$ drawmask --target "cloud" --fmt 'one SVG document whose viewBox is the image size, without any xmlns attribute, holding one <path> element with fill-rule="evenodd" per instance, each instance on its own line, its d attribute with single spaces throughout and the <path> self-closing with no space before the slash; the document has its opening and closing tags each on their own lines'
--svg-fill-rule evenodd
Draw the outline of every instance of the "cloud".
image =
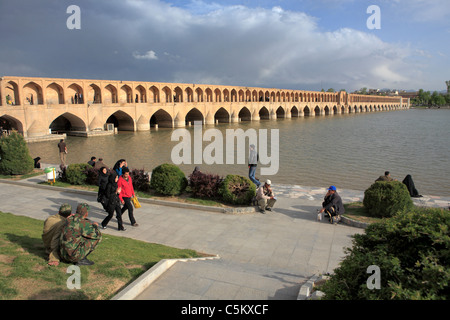
<svg viewBox="0 0 450 320">
<path fill-rule="evenodd" d="M 35 76 L 117 79 L 142 81 L 175 82 L 272 87 L 287 89 L 305 89 L 320 90 L 322 82 L 328 88 L 354 90 L 363 87 L 415 87 L 410 79 L 420 79 L 421 71 L 411 60 L 414 50 L 406 46 L 382 41 L 376 34 L 348 28 L 341 28 L 334 30 L 322 30 L 319 19 L 304 12 L 285 10 L 281 5 L 272 8 L 248 7 L 244 5 L 208 4 L 200 0 L 191 1 L 183 8 L 158 0 L 100 0 L 94 2 L 80 2 L 82 29 L 77 31 L 69 31 L 65 26 L 67 15 L 63 4 L 52 8 L 52 18 L 46 17 L 44 8 L 40 12 L 38 27 L 11 29 L 8 33 L 8 46 L 0 49 L 0 59 L 19 65 L 35 66 Z M 54 2 L 43 0 L 40 7 L 51 6 Z M 4 12 L 11 10 L 15 2 L 9 2 Z M 21 15 L 16 15 L 17 25 L 23 24 Z M 7 24 L 0 19 L 0 29 L 6 28 Z M 21 53 L 13 57 L 8 54 L 13 50 Z M 23 75 L 23 67 L 15 75 Z M 32 24 L 32 16 L 26 24 Z"/>
<path fill-rule="evenodd" d="M 147 51 L 145 54 L 141 55 L 137 52 L 133 52 L 133 56 L 135 59 L 142 60 L 158 60 L 158 58 L 156 54 L 153 50 L 149 50 L 151 51 Z"/>
</svg>

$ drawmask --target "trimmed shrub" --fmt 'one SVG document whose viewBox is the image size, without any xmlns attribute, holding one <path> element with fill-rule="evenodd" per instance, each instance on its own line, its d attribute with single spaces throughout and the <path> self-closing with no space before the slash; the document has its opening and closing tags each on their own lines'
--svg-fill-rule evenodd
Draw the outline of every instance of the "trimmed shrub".
<svg viewBox="0 0 450 320">
<path fill-rule="evenodd" d="M 7 175 L 19 175 L 26 174 L 32 171 L 34 167 L 34 162 L 29 153 L 29 151 L 23 136 L 16 132 L 12 132 L 11 135 L 0 138 L 0 173 Z"/>
<path fill-rule="evenodd" d="M 167 195 L 178 195 L 182 193 L 186 188 L 188 183 L 184 173 L 182 172 L 180 168 L 175 165 L 171 164 L 163 164 L 153 169 L 151 178 L 150 187 L 160 194 Z"/>
<path fill-rule="evenodd" d="M 392 216 L 399 212 L 405 212 L 413 207 L 413 203 L 406 185 L 398 181 L 384 182 L 378 181 L 371 185 L 364 193 L 363 204 L 369 215 L 380 218 Z"/>
<path fill-rule="evenodd" d="M 146 192 L 150 190 L 150 180 L 148 172 L 147 172 L 143 169 L 133 169 L 130 173 L 133 183 L 133 188 L 137 191 L 141 191 Z"/>
<path fill-rule="evenodd" d="M 98 186 L 99 169 L 95 169 L 95 168 L 89 165 L 87 165 L 84 171 L 84 173 L 86 176 L 86 178 L 85 183 L 89 185 L 94 185 Z"/>
<path fill-rule="evenodd" d="M 192 173 L 189 177 L 189 184 L 191 188 L 193 196 L 199 198 L 208 198 L 217 199 L 219 196 L 219 189 L 222 183 L 223 179 L 218 175 L 200 172 L 201 171 L 197 171 Z"/>
<path fill-rule="evenodd" d="M 448 300 L 450 296 L 450 289 L 449 285 L 450 277 L 450 211 L 436 208 L 416 208 L 407 212 L 368 226 L 363 234 L 353 235 L 353 247 L 346 250 L 347 255 L 320 290 L 325 293 L 324 299 L 342 300 L 371 300 L 380 299 L 384 300 L 395 299 L 405 300 L 420 299 L 437 299 Z M 378 266 L 380 270 L 380 289 L 370 290 L 367 285 L 368 279 L 371 275 L 366 269 L 372 265 Z"/>
<path fill-rule="evenodd" d="M 89 169 L 93 167 L 86 163 L 80 163 L 78 164 L 71 164 L 67 167 L 65 171 L 66 179 L 67 182 L 74 185 L 82 185 L 86 184 L 87 176 L 86 171 Z"/>
<path fill-rule="evenodd" d="M 251 199 L 255 196 L 256 192 L 256 186 L 246 177 L 238 175 L 227 175 L 224 180 L 219 189 L 219 193 L 223 199 L 227 203 L 241 205 L 246 205 L 251 204 Z"/>
</svg>

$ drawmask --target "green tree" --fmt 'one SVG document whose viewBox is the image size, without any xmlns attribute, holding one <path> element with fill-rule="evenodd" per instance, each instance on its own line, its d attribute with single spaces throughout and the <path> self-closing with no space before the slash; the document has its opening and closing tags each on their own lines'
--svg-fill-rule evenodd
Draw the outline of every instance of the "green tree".
<svg viewBox="0 0 450 320">
<path fill-rule="evenodd" d="M 32 171 L 34 167 L 34 162 L 29 153 L 29 150 L 25 141 L 22 135 L 16 132 L 12 132 L 11 135 L 2 137 L 0 139 L 0 173 L 8 175 L 19 175 L 26 174 Z"/>
</svg>

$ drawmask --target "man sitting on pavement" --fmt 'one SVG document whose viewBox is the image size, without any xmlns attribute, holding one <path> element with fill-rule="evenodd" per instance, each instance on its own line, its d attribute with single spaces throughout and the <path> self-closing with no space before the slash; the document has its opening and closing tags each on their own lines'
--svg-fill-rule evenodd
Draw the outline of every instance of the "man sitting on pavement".
<svg viewBox="0 0 450 320">
<path fill-rule="evenodd" d="M 87 256 L 94 251 L 96 247 L 101 240 L 102 236 L 97 223 L 93 223 L 87 218 L 89 207 L 85 202 L 77 206 L 76 213 L 68 218 L 62 230 L 60 248 L 60 255 L 63 260 L 69 263 L 74 263 L 78 265 L 91 265 L 95 263 L 87 259 Z"/>
<path fill-rule="evenodd" d="M 43 229 L 42 238 L 46 252 L 49 256 L 48 257 L 48 265 L 54 266 L 58 266 L 60 261 L 59 251 L 60 247 L 60 238 L 63 227 L 67 219 L 72 213 L 72 208 L 70 204 L 64 203 L 60 208 L 58 214 L 50 216 L 45 220 Z"/>
<path fill-rule="evenodd" d="M 335 223 L 335 224 L 339 222 L 343 213 L 345 213 L 345 209 L 343 205 L 341 197 L 339 195 L 335 186 L 331 186 L 327 189 L 327 193 L 324 198 L 324 202 L 322 204 L 322 209 L 318 212 L 322 213 L 325 212 L 328 216 L 330 223 Z"/>
<path fill-rule="evenodd" d="M 276 201 L 276 198 L 271 188 L 271 182 L 272 181 L 268 180 L 266 182 L 257 189 L 256 200 L 258 201 L 258 205 L 260 209 L 260 212 L 264 214 L 265 210 L 272 211 L 272 207 L 273 207 Z"/>
</svg>

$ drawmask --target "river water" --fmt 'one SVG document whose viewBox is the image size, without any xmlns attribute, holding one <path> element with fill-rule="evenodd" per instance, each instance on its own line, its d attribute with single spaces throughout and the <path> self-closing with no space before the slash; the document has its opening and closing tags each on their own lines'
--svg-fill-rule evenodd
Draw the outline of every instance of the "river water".
<svg viewBox="0 0 450 320">
<path fill-rule="evenodd" d="M 279 167 L 276 175 L 260 176 L 261 167 L 275 167 L 274 161 L 267 165 L 259 165 L 256 176 L 262 180 L 269 179 L 275 184 L 284 184 L 319 187 L 334 185 L 338 188 L 360 190 L 365 190 L 386 170 L 390 171 L 393 178 L 402 181 L 407 174 L 411 174 L 418 192 L 425 195 L 450 196 L 450 185 L 448 181 L 450 174 L 450 109 L 412 109 L 396 111 L 337 115 L 331 116 L 282 119 L 273 121 L 245 122 L 202 127 L 203 133 L 212 128 L 217 129 L 223 134 L 223 153 L 226 154 L 226 129 L 255 129 L 259 134 L 261 129 L 268 129 L 268 139 L 278 129 L 279 141 L 272 139 L 268 145 L 269 155 L 275 157 L 270 151 L 277 149 L 270 143 L 279 143 Z M 129 167 L 150 170 L 162 163 L 172 163 L 172 149 L 181 146 L 179 140 L 171 141 L 171 136 L 175 129 L 152 130 L 151 132 L 121 132 L 114 136 L 95 137 L 89 138 L 67 137 L 68 152 L 67 163 L 78 163 L 87 162 L 91 156 L 102 157 L 107 165 L 113 166 L 116 160 L 123 158 L 127 159 Z M 203 164 L 181 164 L 180 167 L 188 176 L 196 165 L 203 171 L 225 175 L 231 173 L 245 175 L 249 174 L 247 164 L 217 164 L 209 165 Z M 56 141 L 47 142 L 29 143 L 31 157 L 41 156 L 43 163 L 60 163 Z M 186 131 L 194 141 L 194 127 L 187 127 Z M 212 142 L 203 140 L 203 150 Z"/>
</svg>

